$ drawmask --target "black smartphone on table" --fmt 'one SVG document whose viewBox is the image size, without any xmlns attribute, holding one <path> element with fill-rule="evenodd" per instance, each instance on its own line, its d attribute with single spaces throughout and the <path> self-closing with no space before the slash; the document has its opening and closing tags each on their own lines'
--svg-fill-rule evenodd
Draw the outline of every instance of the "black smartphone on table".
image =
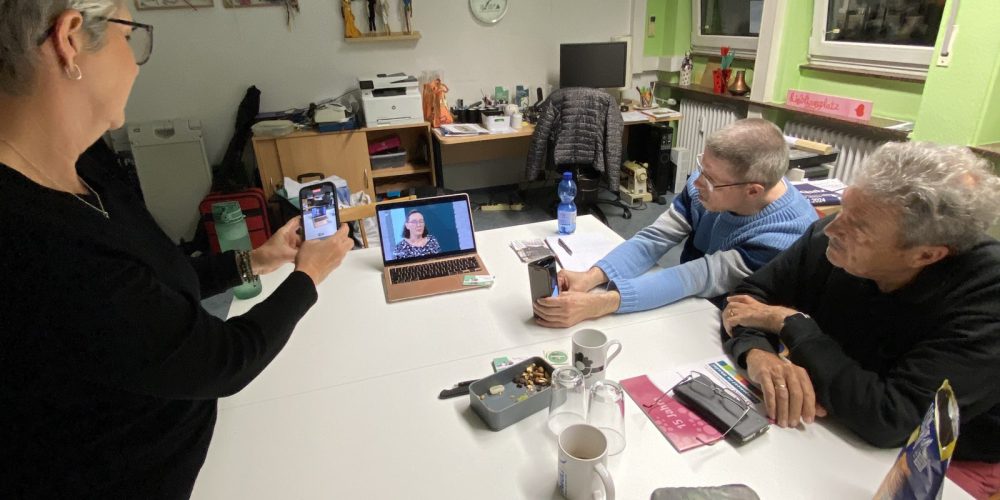
<svg viewBox="0 0 1000 500">
<path fill-rule="evenodd" d="M 336 233 L 340 226 L 339 215 L 339 210 L 336 197 L 336 188 L 332 182 L 324 182 L 303 187 L 299 193 L 299 197 L 301 209 L 303 234 L 305 241 L 326 238 Z"/>
<path fill-rule="evenodd" d="M 559 290 L 556 262 L 555 256 L 550 256 L 528 263 L 529 281 L 531 293 L 531 301 L 533 305 L 539 298 L 554 296 L 558 296 Z"/>
</svg>

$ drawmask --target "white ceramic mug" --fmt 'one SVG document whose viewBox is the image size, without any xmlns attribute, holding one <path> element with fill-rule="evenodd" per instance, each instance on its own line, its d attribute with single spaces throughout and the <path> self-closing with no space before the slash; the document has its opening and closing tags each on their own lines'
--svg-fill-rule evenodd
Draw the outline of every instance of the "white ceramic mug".
<svg viewBox="0 0 1000 500">
<path fill-rule="evenodd" d="M 605 334 L 599 330 L 593 329 L 583 329 L 574 333 L 572 339 L 572 364 L 583 373 L 588 389 L 594 382 L 604 379 L 607 366 L 621 351 L 622 347 L 618 340 L 609 340 Z M 609 350 L 612 345 L 617 345 L 617 349 L 609 354 Z"/>
<path fill-rule="evenodd" d="M 786 174 L 787 178 L 791 181 L 800 181 L 804 180 L 805 172 L 803 169 L 797 168 L 789 168 Z"/>
<path fill-rule="evenodd" d="M 562 496 L 569 500 L 587 500 L 599 498 L 614 500 L 615 492 L 613 481 L 606 467 L 607 457 L 607 442 L 603 433 L 595 427 L 587 424 L 577 424 L 566 428 L 559 436 L 558 475 L 558 488 Z M 592 489 L 595 474 L 603 484 L 605 496 L 601 497 L 601 491 Z"/>
</svg>

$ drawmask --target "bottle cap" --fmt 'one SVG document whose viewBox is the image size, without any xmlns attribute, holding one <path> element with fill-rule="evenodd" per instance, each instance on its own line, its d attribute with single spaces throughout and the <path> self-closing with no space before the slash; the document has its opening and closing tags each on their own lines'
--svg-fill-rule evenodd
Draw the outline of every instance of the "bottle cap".
<svg viewBox="0 0 1000 500">
<path fill-rule="evenodd" d="M 573 179 L 573 175 L 572 172 L 566 171 L 567 172 L 563 172 L 563 174 L 562 178 L 565 180 L 571 180 Z"/>
</svg>

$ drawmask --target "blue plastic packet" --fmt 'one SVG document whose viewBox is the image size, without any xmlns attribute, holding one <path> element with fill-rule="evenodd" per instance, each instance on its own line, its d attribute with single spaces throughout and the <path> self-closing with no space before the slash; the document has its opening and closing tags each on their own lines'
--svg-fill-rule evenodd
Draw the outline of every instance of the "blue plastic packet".
<svg viewBox="0 0 1000 500">
<path fill-rule="evenodd" d="M 959 410 L 955 396 L 946 379 L 936 393 L 935 397 L 920 426 L 916 429 L 900 452 L 896 461 L 874 496 L 874 500 L 924 500 L 940 498 L 945 476 L 959 434 Z"/>
</svg>

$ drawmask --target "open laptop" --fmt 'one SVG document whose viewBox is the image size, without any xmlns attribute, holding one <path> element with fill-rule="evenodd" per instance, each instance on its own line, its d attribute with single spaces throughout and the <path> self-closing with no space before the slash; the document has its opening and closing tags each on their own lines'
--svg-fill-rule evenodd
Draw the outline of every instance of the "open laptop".
<svg viewBox="0 0 1000 500">
<path fill-rule="evenodd" d="M 480 287 L 462 285 L 465 275 L 490 275 L 477 252 L 469 198 L 465 193 L 376 205 L 376 210 L 384 268 L 383 279 L 387 302 L 392 302 Z"/>
</svg>

